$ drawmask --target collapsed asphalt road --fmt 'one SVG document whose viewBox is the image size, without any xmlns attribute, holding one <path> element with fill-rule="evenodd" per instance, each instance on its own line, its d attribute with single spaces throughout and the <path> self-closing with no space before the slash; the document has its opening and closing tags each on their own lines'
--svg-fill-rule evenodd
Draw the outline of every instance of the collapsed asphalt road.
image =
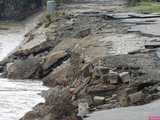
<svg viewBox="0 0 160 120">
<path fill-rule="evenodd" d="M 157 27 L 159 19 L 160 19 L 158 15 L 148 15 L 131 13 L 125 8 L 125 4 L 110 1 L 105 3 L 107 4 L 93 3 L 69 4 L 62 6 L 58 9 L 53 17 L 45 16 L 44 19 L 37 24 L 36 28 L 27 34 L 25 42 L 10 56 L 5 60 L 1 64 L 4 69 L 5 75 L 11 78 L 38 79 L 42 80 L 44 84 L 52 88 L 48 91 L 41 94 L 45 99 L 45 103 L 39 104 L 30 112 L 25 115 L 21 120 L 42 120 L 47 118 L 49 120 L 55 117 L 55 120 L 72 119 L 77 120 L 77 111 L 79 106 L 79 115 L 83 117 L 90 111 L 88 110 L 95 111 L 124 107 L 141 105 L 149 103 L 160 98 L 160 83 L 159 76 L 160 78 L 159 46 L 159 36 L 154 34 L 150 35 L 147 34 L 146 29 L 139 29 L 149 25 Z M 151 33 L 155 33 L 155 29 L 150 29 Z M 94 118 L 94 114 L 92 119 L 101 119 L 99 118 Z"/>
</svg>

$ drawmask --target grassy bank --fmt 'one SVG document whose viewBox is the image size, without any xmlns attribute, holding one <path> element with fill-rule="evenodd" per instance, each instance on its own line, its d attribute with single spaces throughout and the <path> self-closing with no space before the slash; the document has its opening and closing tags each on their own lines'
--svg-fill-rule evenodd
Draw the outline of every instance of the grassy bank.
<svg viewBox="0 0 160 120">
<path fill-rule="evenodd" d="M 136 4 L 136 5 L 131 7 L 132 9 L 138 12 L 143 13 L 160 13 L 160 2 L 140 2 Z"/>
</svg>

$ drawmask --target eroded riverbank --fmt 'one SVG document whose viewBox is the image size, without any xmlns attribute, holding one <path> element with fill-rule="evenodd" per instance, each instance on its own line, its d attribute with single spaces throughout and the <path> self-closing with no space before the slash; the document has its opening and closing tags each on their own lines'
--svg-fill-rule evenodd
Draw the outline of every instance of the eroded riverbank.
<svg viewBox="0 0 160 120">
<path fill-rule="evenodd" d="M 41 91 L 49 89 L 48 88 L 43 86 L 42 83 L 42 82 L 34 80 L 16 80 L 0 78 L 0 120 L 17 120 L 21 118 L 26 112 L 32 109 L 32 107 L 41 102 L 44 102 L 44 99 L 37 93 L 41 93 Z M 32 17 L 25 21 L 19 23 L 13 22 L 0 22 L 0 60 L 2 60 L 10 54 L 14 52 L 14 51 L 24 40 L 24 36 L 27 31 L 32 29 L 36 23 L 34 20 L 39 18 L 36 18 Z M 37 14 L 36 17 L 38 17 Z"/>
<path fill-rule="evenodd" d="M 35 28 L 25 36 L 25 41 L 17 48 L 15 52 L 4 61 L 1 64 L 4 69 L 4 72 L 7 77 L 15 79 L 19 78 L 30 79 L 38 79 L 42 80 L 44 85 L 52 87 L 51 89 L 41 94 L 45 98 L 45 102 L 37 105 L 34 109 L 27 113 L 21 120 L 69 120 L 77 120 L 81 118 L 77 117 L 77 112 L 83 118 L 89 111 L 89 110 L 94 111 L 123 107 L 142 105 L 149 103 L 160 98 L 160 92 L 159 88 L 160 84 L 159 77 L 160 76 L 159 71 L 160 67 L 159 60 L 159 51 L 157 47 L 152 49 L 146 47 L 146 41 L 152 41 L 157 40 L 158 36 L 146 36 L 136 31 L 130 31 L 130 28 L 138 26 L 138 23 L 125 22 L 125 20 L 134 20 L 135 14 L 130 15 L 124 4 L 117 4 L 109 1 L 104 4 L 93 4 L 89 3 L 73 4 L 66 4 L 58 7 L 53 16 L 46 15 L 43 19 L 40 20 Z M 139 24 L 144 24 L 141 20 Z M 135 18 L 139 20 L 143 18 Z"/>
</svg>

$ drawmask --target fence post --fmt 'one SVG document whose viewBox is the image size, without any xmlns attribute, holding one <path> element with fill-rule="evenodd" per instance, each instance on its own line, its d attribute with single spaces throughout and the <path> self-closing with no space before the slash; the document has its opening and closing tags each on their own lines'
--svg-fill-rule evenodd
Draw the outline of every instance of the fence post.
<svg viewBox="0 0 160 120">
<path fill-rule="evenodd" d="M 53 15 L 54 12 L 56 7 L 56 1 L 54 0 L 48 0 L 47 3 L 47 11 L 49 15 Z"/>
</svg>

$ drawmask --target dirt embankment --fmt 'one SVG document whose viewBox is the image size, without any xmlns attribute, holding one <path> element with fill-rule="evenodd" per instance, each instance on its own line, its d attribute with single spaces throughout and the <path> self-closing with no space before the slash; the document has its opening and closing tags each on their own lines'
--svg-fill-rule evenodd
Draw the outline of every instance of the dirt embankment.
<svg viewBox="0 0 160 120">
<path fill-rule="evenodd" d="M 37 24 L 36 28 L 27 34 L 24 43 L 10 56 L 0 63 L 4 72 L 4 76 L 14 79 L 38 79 L 43 80 L 44 85 L 51 87 L 51 89 L 41 94 L 45 98 L 46 102 L 40 104 L 33 108 L 33 110 L 25 115 L 21 120 L 75 120 L 82 119 L 76 115 L 83 117 L 90 111 L 88 110 L 109 109 L 123 106 L 138 105 L 148 103 L 160 97 L 159 67 L 160 67 L 157 49 L 144 49 L 145 45 L 143 41 L 152 39 L 156 37 L 143 36 L 135 32 L 129 33 L 129 29 L 132 25 L 125 24 L 120 19 L 124 19 L 128 18 L 124 14 L 115 18 L 110 14 L 117 13 L 126 13 L 124 6 L 115 4 L 79 4 L 65 5 L 59 8 L 52 17 L 47 15 Z"/>
</svg>

